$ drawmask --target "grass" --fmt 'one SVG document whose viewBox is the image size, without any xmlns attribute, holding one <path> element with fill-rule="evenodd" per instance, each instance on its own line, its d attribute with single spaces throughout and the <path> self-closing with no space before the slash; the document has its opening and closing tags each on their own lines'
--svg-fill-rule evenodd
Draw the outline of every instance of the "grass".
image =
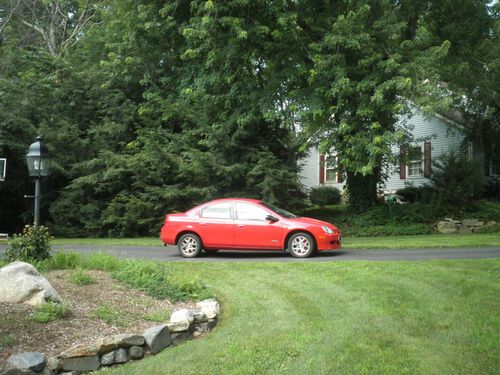
<svg viewBox="0 0 500 375">
<path fill-rule="evenodd" d="M 170 348 L 155 356 L 111 370 L 109 374 L 166 373 L 187 374 L 401 374 L 496 374 L 500 365 L 500 298 L 500 259 L 485 260 L 458 260 L 410 262 L 276 263 L 201 263 L 179 262 L 168 267 L 175 274 L 189 274 L 202 279 L 215 291 L 223 306 L 223 315 L 218 327 L 205 338 Z"/>
<path fill-rule="evenodd" d="M 47 302 L 49 303 L 44 303 L 38 306 L 35 311 L 33 317 L 33 321 L 40 323 L 47 323 L 68 316 L 70 312 L 69 304 L 65 302 L 59 303 Z"/>
<path fill-rule="evenodd" d="M 125 314 L 122 312 L 117 310 L 113 306 L 106 304 L 102 304 L 94 310 L 91 314 L 92 317 L 99 319 L 111 325 L 123 327 L 129 327 L 134 319 L 135 317 L 130 315 L 130 313 Z"/>
<path fill-rule="evenodd" d="M 8 334 L 6 335 L 0 336 L 0 349 L 1 351 L 2 347 L 11 347 L 15 345 L 16 345 L 17 341 L 14 337 Z"/>
<path fill-rule="evenodd" d="M 426 235 L 404 236 L 382 237 L 364 237 L 344 238 L 343 248 L 348 249 L 403 249 L 426 248 L 451 248 L 468 247 L 472 248 L 483 247 L 496 247 L 500 246 L 500 233 L 484 233 L 482 234 L 440 234 Z"/>
<path fill-rule="evenodd" d="M 442 234 L 422 235 L 404 236 L 376 237 L 344 237 L 343 247 L 347 249 L 401 249 L 424 248 L 469 247 L 473 248 L 478 247 L 491 247 L 500 246 L 500 233 L 484 233 L 478 234 L 474 234 Z M 71 249 L 71 245 L 80 245 L 93 244 L 97 246 L 104 244 L 102 239 L 87 239 L 69 239 L 71 240 L 59 239 L 54 242 Z M 157 239 L 149 238 L 144 238 L 140 239 L 134 239 L 134 246 L 162 246 Z M 127 246 L 131 239 L 124 238 L 105 239 L 107 246 Z M 103 253 L 102 258 L 94 262 L 98 266 L 99 262 L 104 261 L 108 262 L 112 261 L 116 261 L 116 258 L 106 259 Z"/>
<path fill-rule="evenodd" d="M 69 280 L 74 284 L 82 286 L 91 284 L 95 282 L 94 278 L 86 273 L 81 269 L 79 268 L 71 274 Z"/>
<path fill-rule="evenodd" d="M 159 310 L 146 315 L 141 316 L 145 320 L 156 322 L 164 322 L 169 321 L 171 315 L 171 311 L 169 310 Z"/>
</svg>

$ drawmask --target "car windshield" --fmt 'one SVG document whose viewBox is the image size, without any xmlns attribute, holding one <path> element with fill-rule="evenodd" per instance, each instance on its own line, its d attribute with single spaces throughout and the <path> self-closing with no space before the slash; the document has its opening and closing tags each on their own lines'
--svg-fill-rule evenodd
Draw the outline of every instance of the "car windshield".
<svg viewBox="0 0 500 375">
<path fill-rule="evenodd" d="M 265 202 L 261 202 L 262 205 L 274 211 L 280 215 L 286 218 L 296 218 L 299 217 L 285 210 L 275 206 L 269 203 Z"/>
</svg>

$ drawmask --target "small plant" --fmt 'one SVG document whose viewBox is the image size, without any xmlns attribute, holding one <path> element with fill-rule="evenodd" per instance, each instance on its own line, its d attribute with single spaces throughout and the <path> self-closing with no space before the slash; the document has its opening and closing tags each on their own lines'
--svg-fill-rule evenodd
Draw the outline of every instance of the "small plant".
<svg viewBox="0 0 500 375">
<path fill-rule="evenodd" d="M 130 326 L 130 321 L 127 316 L 123 314 L 114 307 L 110 306 L 106 304 L 101 305 L 92 312 L 91 316 L 102 320 L 108 324 L 118 326 L 126 327 Z"/>
<path fill-rule="evenodd" d="M 49 302 L 41 305 L 37 307 L 33 319 L 34 321 L 40 323 L 46 323 L 68 316 L 70 313 L 70 308 L 68 302 L 57 303 L 53 302 Z"/>
<path fill-rule="evenodd" d="M 169 310 L 160 310 L 142 316 L 143 319 L 148 321 L 159 322 L 165 322 L 169 320 L 171 315 L 171 311 Z"/>
<path fill-rule="evenodd" d="M 17 342 L 14 337 L 8 334 L 0 338 L 0 349 L 3 347 L 10 347 L 14 346 Z"/>
<path fill-rule="evenodd" d="M 81 269 L 79 268 L 71 274 L 70 279 L 71 282 L 77 285 L 83 286 L 84 285 L 88 285 L 94 283 L 95 281 L 93 277 L 86 273 Z"/>
<path fill-rule="evenodd" d="M 33 227 L 35 226 L 26 225 L 21 234 L 15 234 L 12 240 L 9 241 L 9 246 L 5 252 L 5 256 L 8 261 L 12 261 L 19 260 L 28 262 L 41 261 L 50 258 L 50 249 L 51 251 L 50 243 L 51 237 L 47 227 L 41 226 Z"/>
<path fill-rule="evenodd" d="M 311 189 L 309 195 L 309 199 L 313 205 L 323 206 L 336 204 L 340 203 L 340 192 L 338 188 L 327 186 L 322 186 Z"/>
<path fill-rule="evenodd" d="M 404 188 L 397 190 L 397 195 L 401 197 L 405 202 L 414 203 L 432 203 L 433 199 L 434 199 L 436 194 L 435 189 L 429 186 L 421 186 L 417 187 L 410 185 Z"/>
</svg>

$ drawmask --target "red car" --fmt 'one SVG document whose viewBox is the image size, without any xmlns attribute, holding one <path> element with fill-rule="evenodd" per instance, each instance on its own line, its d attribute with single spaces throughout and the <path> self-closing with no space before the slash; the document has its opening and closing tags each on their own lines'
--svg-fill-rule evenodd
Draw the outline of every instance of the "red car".
<svg viewBox="0 0 500 375">
<path fill-rule="evenodd" d="M 161 240 L 166 245 L 177 245 L 179 253 L 183 256 L 189 258 L 198 256 L 203 249 L 208 252 L 224 249 L 267 250 L 278 250 L 289 251 L 292 256 L 301 258 L 308 257 L 318 251 L 337 249 L 341 247 L 341 232 L 332 224 L 310 218 L 298 217 L 284 210 L 259 200 L 239 198 L 227 198 L 208 202 L 183 213 L 167 214 L 161 230 Z"/>
</svg>

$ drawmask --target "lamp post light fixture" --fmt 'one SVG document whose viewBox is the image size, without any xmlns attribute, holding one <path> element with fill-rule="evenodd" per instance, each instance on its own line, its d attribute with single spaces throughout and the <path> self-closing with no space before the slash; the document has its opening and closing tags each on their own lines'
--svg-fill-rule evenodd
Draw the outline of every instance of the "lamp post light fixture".
<svg viewBox="0 0 500 375">
<path fill-rule="evenodd" d="M 37 227 L 40 222 L 40 213 L 41 191 L 41 178 L 49 175 L 51 161 L 48 150 L 43 141 L 42 136 L 39 135 L 36 139 L 36 141 L 30 145 L 26 158 L 30 177 L 36 177 L 35 184 L 34 207 L 34 226 Z"/>
</svg>

